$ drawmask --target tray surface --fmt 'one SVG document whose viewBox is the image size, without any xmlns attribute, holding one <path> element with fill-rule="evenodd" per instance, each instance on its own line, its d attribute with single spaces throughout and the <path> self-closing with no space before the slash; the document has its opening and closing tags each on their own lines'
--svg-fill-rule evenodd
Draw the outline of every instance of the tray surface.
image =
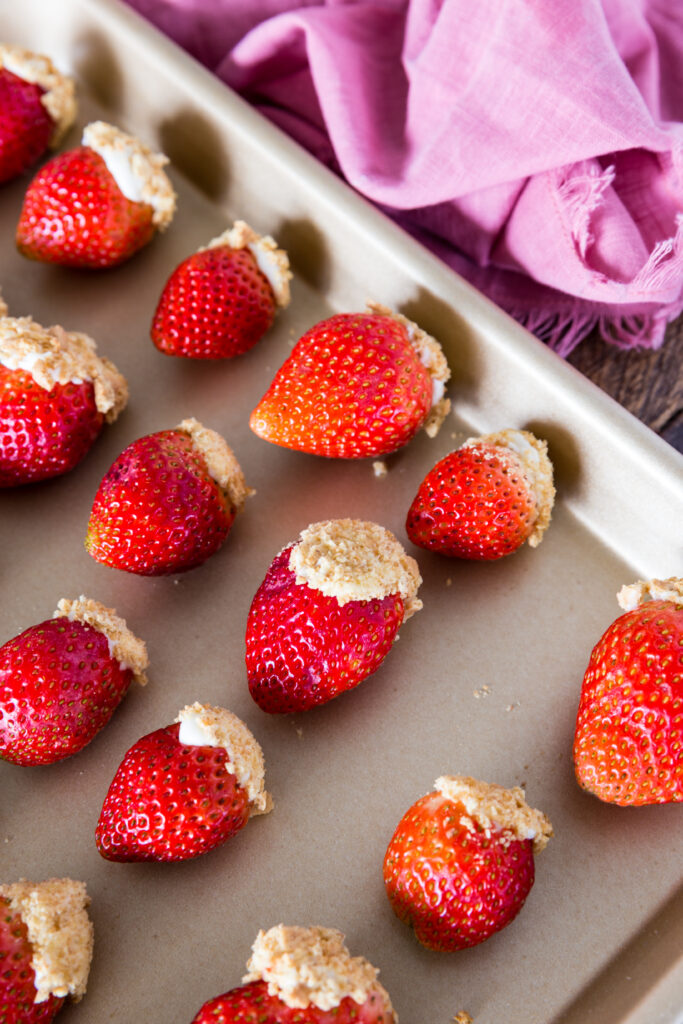
<svg viewBox="0 0 683 1024">
<path fill-rule="evenodd" d="M 86 594 L 117 610 L 149 645 L 150 684 L 131 691 L 104 731 L 78 756 L 46 769 L 0 764 L 1 880 L 69 875 L 87 882 L 97 937 L 88 993 L 81 1004 L 63 1009 L 60 1022 L 189 1022 L 203 1002 L 239 983 L 256 931 L 280 922 L 340 927 L 351 950 L 377 965 L 403 1024 L 445 1024 L 465 1008 L 477 1024 L 673 1020 L 683 1001 L 680 898 L 681 808 L 619 809 L 580 792 L 572 775 L 571 742 L 581 680 L 592 645 L 618 613 L 615 591 L 644 572 L 631 547 L 604 536 L 598 481 L 580 472 L 594 447 L 618 451 L 622 494 L 630 486 L 633 518 L 647 518 L 641 474 L 661 480 L 648 499 L 655 512 L 680 498 L 680 463 L 659 452 L 627 417 L 616 417 L 567 369 L 450 276 L 454 306 L 413 284 L 416 266 L 426 281 L 442 281 L 430 257 L 340 186 L 331 180 L 172 45 L 114 3 L 64 0 L 58 23 L 38 0 L 2 16 L 7 40 L 49 52 L 79 79 L 80 113 L 67 145 L 76 145 L 82 125 L 101 116 L 167 149 L 180 204 L 170 230 L 123 267 L 98 275 L 30 264 L 11 245 L 27 177 L 2 188 L 0 282 L 11 313 L 87 332 L 129 378 L 130 406 L 72 474 L 42 485 L 1 494 L 2 642 L 51 615 L 59 598 Z M 274 555 L 312 521 L 344 516 L 375 520 L 393 531 L 420 563 L 424 609 L 407 624 L 380 670 L 355 691 L 312 713 L 282 717 L 265 716 L 248 697 L 244 664 L 244 624 L 251 599 Z M 270 446 L 249 432 L 248 416 L 299 334 L 333 310 L 361 308 L 370 296 L 394 305 L 439 335 L 453 369 L 454 412 L 434 442 L 422 435 L 388 461 L 389 474 L 378 480 L 368 462 L 330 462 Z M 536 883 L 516 922 L 478 948 L 451 955 L 428 954 L 392 914 L 380 879 L 383 853 L 399 817 L 442 774 L 457 773 L 526 788 L 528 801 L 549 815 L 557 834 L 536 863 Z M 205 858 L 179 865 L 119 865 L 103 862 L 93 844 L 94 827 L 106 789 L 125 750 L 141 735 L 173 720 L 181 706 L 196 700 L 227 706 L 246 722 L 263 747 L 275 809 Z M 125 444 L 146 433 L 172 426 L 191 415 L 226 436 L 256 492 L 221 551 L 193 573 L 162 579 L 138 578 L 97 565 L 82 547 L 90 506 L 101 477 Z M 446 560 L 412 548 L 404 533 L 405 513 L 426 470 L 473 431 L 538 424 L 558 466 L 559 505 L 540 548 L 486 566 Z M 163 358 L 148 339 L 151 316 L 169 271 L 239 216 L 288 245 L 296 263 L 292 305 L 255 349 L 235 361 L 207 364 Z M 650 575 L 682 573 L 678 518 L 653 542 Z M 489 361 L 505 342 L 513 368 L 494 401 L 476 397 Z M 577 419 L 553 421 L 547 407 L 555 395 L 578 408 Z M 328 240 L 329 209 L 336 210 L 334 253 Z M 667 548 L 676 564 L 666 566 L 656 556 Z M 505 419 L 519 404 L 518 422 Z"/>
</svg>

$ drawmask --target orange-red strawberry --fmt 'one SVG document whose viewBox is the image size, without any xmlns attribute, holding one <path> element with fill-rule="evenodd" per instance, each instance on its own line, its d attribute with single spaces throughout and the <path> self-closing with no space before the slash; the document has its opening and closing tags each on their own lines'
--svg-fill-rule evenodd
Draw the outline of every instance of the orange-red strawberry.
<svg viewBox="0 0 683 1024">
<path fill-rule="evenodd" d="M 449 556 L 467 559 L 490 560 L 499 558 L 516 551 L 526 540 L 532 548 L 539 544 L 549 523 L 554 500 L 553 469 L 547 454 L 547 445 L 528 431 L 505 430 L 498 433 L 470 439 L 460 448 L 441 459 L 425 477 L 409 510 L 406 523 L 407 534 L 416 545 Z"/>
<path fill-rule="evenodd" d="M 246 663 L 251 696 L 265 712 L 278 713 L 308 710 L 354 687 L 379 667 L 392 645 L 403 622 L 422 606 L 416 595 L 421 580 L 417 566 L 390 532 L 374 523 L 344 519 L 313 524 L 301 533 L 300 540 L 276 556 L 253 600 L 248 617 L 246 635 Z"/>
<path fill-rule="evenodd" d="M 625 612 L 612 623 L 593 649 L 583 681 L 574 737 L 574 758 L 577 780 L 582 787 L 604 801 L 623 806 L 683 802 L 683 579 L 673 578 L 663 581 L 655 580 L 624 586 L 617 597 Z"/>
<path fill-rule="evenodd" d="M 73 122 L 76 110 L 73 81 L 57 71 L 49 58 L 14 46 L 0 45 L 0 183 L 8 181 L 31 167 L 49 147 L 55 147 Z"/>
<path fill-rule="evenodd" d="M 449 952 L 479 944 L 511 922 L 521 908 L 534 881 L 534 854 L 544 848 L 553 832 L 547 817 L 526 804 L 523 791 L 516 787 L 509 790 L 462 776 L 444 776 L 435 781 L 436 790 L 417 801 L 402 818 L 390 842 L 384 860 L 384 881 L 388 897 L 397 917 L 413 927 L 417 939 L 428 949 Z"/>
<path fill-rule="evenodd" d="M 185 571 L 200 565 L 220 548 L 250 492 L 235 456 L 222 437 L 193 419 L 187 419 L 174 429 L 150 434 L 131 443 L 114 462 L 102 481 L 93 503 L 86 540 L 86 548 L 96 560 L 112 567 L 144 575 L 161 575 Z"/>
<path fill-rule="evenodd" d="M 176 196 L 163 167 L 168 158 L 153 152 L 135 138 L 104 122 L 94 122 L 85 128 L 81 146 L 53 158 L 39 171 L 26 192 L 15 239 L 21 253 L 32 259 L 74 267 L 105 268 L 122 263 L 149 242 L 156 230 L 165 230 L 173 217 Z"/>
<path fill-rule="evenodd" d="M 132 634 L 113 610 L 82 596 L 77 601 L 61 600 L 53 618 L 30 628 L 0 647 L 0 757 L 20 765 L 52 764 L 82 750 L 107 723 L 125 695 L 133 679 L 143 685 L 146 681 L 147 654 L 144 643 Z"/>
<path fill-rule="evenodd" d="M 243 985 L 205 1003 L 193 1019 L 192 1024 L 396 1024 L 397 1020 L 387 992 L 377 980 L 378 971 L 363 957 L 351 957 L 343 941 L 343 935 L 335 929 L 279 925 L 259 934 L 253 946 L 253 954 L 247 965 L 249 971 Z"/>
<path fill-rule="evenodd" d="M 96 843 L 101 856 L 112 861 L 179 861 L 196 857 L 217 847 L 241 829 L 252 815 L 269 813 L 273 803 L 264 789 L 264 762 L 261 748 L 242 721 L 226 709 L 196 703 L 182 709 L 175 723 L 148 734 L 135 743 L 125 755 L 108 790 L 96 828 Z"/>
<path fill-rule="evenodd" d="M 66 331 L 58 326 L 44 328 L 29 318 L 0 317 L 0 488 L 35 482 L 60 475 L 72 469 L 87 453 L 100 432 L 105 421 L 112 423 L 126 404 L 128 395 L 126 381 L 111 362 L 96 355 L 94 340 L 85 335 Z"/>
<path fill-rule="evenodd" d="M 383 306 L 372 304 L 367 313 L 342 313 L 313 326 L 298 342 L 249 419 L 251 428 L 261 438 L 281 446 L 327 457 L 358 458 L 388 454 L 406 445 L 421 427 L 434 437 L 451 404 L 442 394 L 450 374 L 440 345 L 412 322 Z"/>
<path fill-rule="evenodd" d="M 0 1021 L 4 1024 L 50 1024 L 69 997 L 76 1001 L 85 994 L 93 946 L 93 929 L 86 910 L 89 902 L 84 883 L 65 878 L 33 883 L 24 880 L 10 884 L 0 885 Z"/>
<path fill-rule="evenodd" d="M 208 359 L 229 358 L 243 353 L 250 349 L 272 325 L 277 309 L 288 305 L 290 272 L 287 256 L 269 236 L 260 237 L 244 221 L 237 221 L 234 226 L 182 262 L 174 271 L 165 286 L 154 316 L 150 337 L 158 349 L 169 355 Z"/>
</svg>

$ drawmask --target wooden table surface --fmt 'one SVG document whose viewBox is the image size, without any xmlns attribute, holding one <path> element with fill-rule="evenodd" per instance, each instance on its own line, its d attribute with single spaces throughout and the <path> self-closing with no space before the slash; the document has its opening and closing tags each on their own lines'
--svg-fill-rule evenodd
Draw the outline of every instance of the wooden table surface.
<svg viewBox="0 0 683 1024">
<path fill-rule="evenodd" d="M 668 326 L 665 344 L 658 350 L 622 350 L 601 340 L 596 332 L 578 345 L 568 361 L 683 454 L 683 316 Z"/>
</svg>

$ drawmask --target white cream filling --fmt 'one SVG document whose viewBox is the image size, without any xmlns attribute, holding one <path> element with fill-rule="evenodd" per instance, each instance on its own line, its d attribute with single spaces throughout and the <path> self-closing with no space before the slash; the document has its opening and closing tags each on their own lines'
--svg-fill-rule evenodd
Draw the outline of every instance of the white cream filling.
<svg viewBox="0 0 683 1024">
<path fill-rule="evenodd" d="M 203 711 L 185 708 L 180 718 L 180 727 L 178 737 L 179 742 L 183 745 L 192 746 L 206 746 L 217 747 L 222 746 L 213 730 L 202 721 Z"/>
<path fill-rule="evenodd" d="M 33 376 L 36 365 L 40 363 L 43 376 L 54 384 L 64 382 L 57 365 L 52 367 L 44 365 L 46 353 L 38 349 L 31 351 L 25 351 L 21 353 L 6 353 L 0 354 L 0 364 L 11 370 L 18 370 L 26 372 Z M 74 375 L 69 378 L 70 383 L 79 384 L 84 383 L 84 378 Z"/>
<path fill-rule="evenodd" d="M 289 293 L 289 279 L 291 275 L 283 270 L 282 263 L 272 251 L 262 244 L 262 240 L 260 239 L 256 242 L 248 242 L 247 247 L 254 257 L 259 270 L 267 279 L 274 294 L 280 305 L 287 305 Z M 288 296 L 285 302 L 282 298 L 285 294 Z"/>
<path fill-rule="evenodd" d="M 135 151 L 135 147 L 131 144 L 123 145 L 120 149 L 101 144 L 94 145 L 92 139 L 85 131 L 81 144 L 88 146 L 99 153 L 123 195 L 131 201 L 139 203 L 143 202 L 143 182 L 134 172 L 132 168 L 132 162 Z"/>
</svg>

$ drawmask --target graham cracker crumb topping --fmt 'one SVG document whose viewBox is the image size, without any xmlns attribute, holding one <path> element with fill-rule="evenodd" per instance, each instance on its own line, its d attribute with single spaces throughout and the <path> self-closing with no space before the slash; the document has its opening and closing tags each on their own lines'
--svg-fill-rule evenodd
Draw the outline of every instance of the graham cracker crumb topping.
<svg viewBox="0 0 683 1024">
<path fill-rule="evenodd" d="M 165 155 L 154 152 L 138 139 L 103 121 L 95 121 L 86 126 L 83 133 L 83 144 L 97 152 L 104 160 L 124 195 L 132 201 L 145 203 L 153 208 L 152 222 L 159 231 L 165 230 L 171 222 L 176 208 L 176 195 L 170 181 L 163 168 L 169 161 Z"/>
<path fill-rule="evenodd" d="M 674 577 L 663 580 L 655 579 L 648 581 L 638 581 L 632 584 L 624 585 L 616 596 L 620 607 L 625 611 L 633 611 L 650 600 L 671 602 L 679 607 L 683 607 L 683 579 Z"/>
<path fill-rule="evenodd" d="M 243 472 L 235 455 L 222 436 L 193 418 L 188 418 L 180 423 L 175 429 L 186 433 L 203 455 L 210 475 L 226 494 L 236 513 L 241 511 L 247 498 L 255 493 L 253 489 L 249 488 L 246 484 Z"/>
<path fill-rule="evenodd" d="M 451 375 L 445 355 L 439 342 L 420 328 L 417 324 L 383 304 L 371 301 L 365 303 L 369 313 L 390 317 L 404 326 L 410 343 L 415 349 L 419 359 L 426 368 L 432 380 L 433 396 L 431 409 L 422 426 L 430 438 L 435 437 L 451 407 L 451 401 L 444 397 L 444 387 Z"/>
<path fill-rule="evenodd" d="M 535 499 L 536 509 L 536 518 L 527 543 L 533 548 L 539 545 L 550 522 L 556 492 L 553 483 L 553 467 L 547 452 L 547 441 L 537 439 L 531 432 L 525 430 L 507 429 L 502 431 L 467 439 L 461 447 L 476 445 L 492 445 L 504 452 L 512 468 L 522 475 Z"/>
<path fill-rule="evenodd" d="M 44 328 L 29 317 L 16 318 L 4 316 L 0 320 L 0 363 L 10 369 L 27 371 L 39 386 L 49 391 L 57 384 L 92 382 L 96 406 L 110 424 L 114 421 L 127 403 L 128 389 L 126 380 L 108 359 L 96 355 L 96 344 L 93 339 L 82 333 L 68 332 L 58 325 Z"/>
<path fill-rule="evenodd" d="M 71 996 L 77 1001 L 85 994 L 93 947 L 93 928 L 86 911 L 90 902 L 84 883 L 66 878 L 34 883 L 23 880 L 7 885 L 0 885 L 0 896 L 9 900 L 11 909 L 20 915 L 27 928 L 28 938 L 33 950 L 32 965 L 35 972 L 36 1003 L 44 1002 L 52 995 L 59 997 Z"/>
<path fill-rule="evenodd" d="M 281 308 L 288 306 L 290 301 L 290 291 L 289 282 L 292 277 L 289 261 L 286 251 L 280 248 L 271 236 L 259 236 L 245 221 L 237 220 L 232 227 L 210 241 L 208 245 L 199 250 L 200 251 L 217 247 L 228 247 L 235 250 L 248 248 L 254 257 L 260 270 L 268 280 L 273 292 L 277 305 Z"/>
<path fill-rule="evenodd" d="M 344 936 L 339 930 L 320 927 L 285 926 L 281 924 L 266 931 L 260 930 L 252 948 L 252 955 L 247 964 L 248 973 L 243 979 L 244 983 L 260 980 L 267 982 L 269 993 L 293 1008 L 305 1008 L 312 1005 L 324 1011 L 335 1009 L 347 996 L 361 1006 L 374 991 L 378 994 L 389 1012 L 393 1012 L 388 994 L 377 980 L 378 971 L 364 957 L 352 957 L 344 943 Z"/>
<path fill-rule="evenodd" d="M 183 745 L 223 747 L 228 755 L 227 768 L 236 778 L 241 787 L 246 790 L 249 798 L 251 815 L 265 814 L 272 810 L 273 804 L 271 797 L 264 788 L 265 764 L 262 749 L 246 725 L 233 713 L 223 708 L 194 702 L 180 711 L 176 721 L 182 723 L 178 739 Z"/>
<path fill-rule="evenodd" d="M 18 47 L 0 44 L 0 66 L 28 82 L 36 84 L 44 90 L 40 101 L 55 124 L 49 145 L 53 148 L 57 147 L 75 119 L 76 111 L 75 89 L 73 80 L 57 70 L 49 57 Z"/>
<path fill-rule="evenodd" d="M 393 594 L 400 594 L 404 602 L 404 621 L 421 608 L 423 603 L 415 596 L 422 581 L 416 561 L 406 553 L 394 535 L 378 524 L 359 520 L 339 519 L 312 524 L 301 533 L 299 542 L 293 546 L 289 560 L 289 567 L 295 574 L 297 584 L 304 584 L 325 594 L 336 598 L 340 605 L 353 601 L 380 599 Z"/>
<path fill-rule="evenodd" d="M 531 808 L 526 802 L 524 790 L 518 787 L 509 789 L 463 776 L 442 776 L 435 781 L 435 788 L 447 799 L 463 805 L 467 814 L 489 834 L 492 827 L 509 831 L 519 840 L 532 839 L 534 853 L 540 853 L 554 833 L 549 819 L 539 811 Z"/>
<path fill-rule="evenodd" d="M 149 663 L 146 644 L 129 630 L 124 619 L 118 616 L 114 610 L 106 607 L 98 602 L 81 595 L 77 600 L 61 599 L 53 616 L 54 618 L 63 617 L 89 625 L 105 635 L 109 643 L 110 652 L 123 668 L 132 670 L 134 680 L 144 686 L 148 681 L 146 673 Z"/>
</svg>

